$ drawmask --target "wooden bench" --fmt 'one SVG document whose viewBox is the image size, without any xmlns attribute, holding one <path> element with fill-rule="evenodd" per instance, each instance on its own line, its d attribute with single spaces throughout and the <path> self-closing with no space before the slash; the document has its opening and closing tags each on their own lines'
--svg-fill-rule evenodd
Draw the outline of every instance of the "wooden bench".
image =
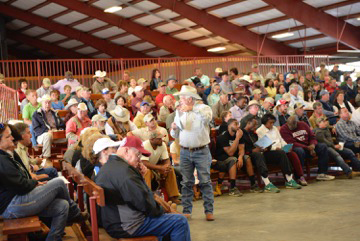
<svg viewBox="0 0 360 241">
<path fill-rule="evenodd" d="M 67 179 L 70 183 L 68 184 L 70 193 L 74 191 L 74 187 L 73 186 L 74 182 L 78 184 L 77 186 L 77 190 L 78 204 L 80 209 L 84 211 L 84 205 L 83 192 L 85 191 L 89 197 L 90 204 L 90 208 L 92 239 L 94 241 L 99 241 L 99 229 L 98 224 L 97 209 L 96 205 L 103 207 L 105 206 L 105 199 L 104 190 L 99 186 L 91 180 L 80 173 L 73 167 L 69 164 L 71 163 L 63 162 L 63 174 Z M 132 241 L 158 241 L 157 237 L 153 236 L 146 236 L 140 237 L 119 239 L 117 240 Z M 71 198 L 75 197 L 72 193 Z"/>
<path fill-rule="evenodd" d="M 2 230 L 3 235 L 7 236 L 7 240 L 28 240 L 27 235 L 29 234 L 28 233 L 40 231 L 44 228 L 43 227 L 42 223 L 37 216 L 33 216 L 31 217 L 22 218 L 16 219 L 11 219 L 3 220 L 3 232 Z"/>
</svg>

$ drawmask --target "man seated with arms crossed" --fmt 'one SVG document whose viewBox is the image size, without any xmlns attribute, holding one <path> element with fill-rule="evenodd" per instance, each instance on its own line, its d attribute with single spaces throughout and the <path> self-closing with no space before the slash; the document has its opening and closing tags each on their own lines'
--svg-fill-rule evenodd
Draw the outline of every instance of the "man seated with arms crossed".
<svg viewBox="0 0 360 241">
<path fill-rule="evenodd" d="M 14 125 L 14 126 L 22 137 L 22 140 L 19 141 L 15 150 L 17 154 L 18 154 L 27 170 L 29 172 L 33 179 L 38 180 L 50 180 L 56 177 L 58 177 L 58 174 L 56 169 L 51 167 L 49 168 L 40 168 L 39 166 L 41 163 L 41 158 L 37 159 L 31 158 L 28 152 L 28 147 L 31 146 L 31 135 L 29 127 L 24 123 L 18 123 Z"/>
<path fill-rule="evenodd" d="M 79 138 L 81 131 L 87 127 L 91 127 L 91 121 L 88 116 L 88 109 L 85 103 L 79 103 L 78 106 L 77 114 L 69 120 L 66 124 L 66 137 L 68 140 L 68 144 L 71 145 L 75 143 Z"/>
<path fill-rule="evenodd" d="M 242 196 L 242 194 L 236 186 L 236 180 L 237 170 L 245 167 L 250 179 L 251 185 L 251 191 L 258 191 L 260 190 L 256 183 L 252 164 L 249 156 L 245 155 L 244 142 L 240 141 L 243 135 L 243 131 L 239 128 L 239 124 L 236 119 L 230 119 L 228 122 L 228 130 L 221 135 L 217 137 L 216 144 L 216 152 L 217 162 L 215 168 L 219 170 L 220 172 L 217 185 L 215 191 L 220 193 L 215 193 L 221 195 L 221 189 L 222 182 L 226 172 L 230 173 L 229 174 L 230 185 L 229 195 L 236 197 Z"/>
<path fill-rule="evenodd" d="M 350 120 L 351 117 L 349 111 L 345 108 L 341 108 L 340 111 L 340 120 L 337 122 L 336 127 L 337 132 L 339 140 L 340 141 L 345 143 L 345 147 L 351 149 L 354 153 L 359 154 L 360 152 L 360 127 L 353 122 L 354 121 Z"/>
<path fill-rule="evenodd" d="M 161 133 L 163 137 L 162 136 L 163 141 L 167 144 L 169 141 L 169 136 L 167 131 L 165 128 L 158 126 L 158 125 L 153 115 L 151 114 L 147 114 L 146 116 L 145 114 L 144 120 L 146 127 L 144 128 L 137 129 L 133 130 L 126 135 L 130 136 L 134 136 L 138 137 L 143 141 L 149 140 L 151 132 L 156 131 L 160 132 Z"/>
<path fill-rule="evenodd" d="M 143 157 L 142 160 L 144 164 L 148 169 L 144 177 L 146 183 L 152 191 L 152 187 L 151 183 L 153 178 L 157 178 L 160 183 L 163 181 L 165 182 L 165 188 L 168 194 L 170 200 L 174 203 L 179 204 L 178 196 L 180 195 L 177 184 L 174 169 L 171 164 L 168 153 L 167 146 L 162 140 L 163 136 L 160 132 L 156 131 L 152 131 L 150 135 L 150 139 L 143 142 L 144 149 L 151 153 L 151 157 Z"/>
<path fill-rule="evenodd" d="M 308 158 L 318 156 L 318 174 L 316 179 L 320 181 L 329 181 L 335 179 L 335 177 L 327 174 L 329 157 L 327 148 L 326 144 L 322 143 L 318 143 L 313 132 L 307 124 L 303 122 L 299 122 L 295 116 L 291 116 L 287 119 L 287 123 L 280 128 L 280 133 L 285 142 L 289 144 L 293 144 L 293 151 L 298 155 L 303 167 L 305 162 L 305 158 Z"/>
<path fill-rule="evenodd" d="M 51 218 L 51 223 L 50 232 L 47 234 L 46 241 L 62 240 L 66 224 L 70 224 L 74 222 L 82 222 L 89 218 L 88 213 L 82 213 L 74 201 L 70 198 L 69 193 L 65 184 L 60 178 L 56 178 L 48 182 L 42 182 L 32 179 L 28 171 L 20 164 L 21 160 L 17 160 L 19 156 L 14 154 L 13 158 L 9 153 L 15 148 L 11 131 L 8 125 L 0 123 L 0 174 L 1 178 L 0 185 L 0 214 L 5 219 L 12 219 L 28 217 L 37 215 L 41 218 Z"/>
<path fill-rule="evenodd" d="M 41 101 L 42 107 L 36 111 L 33 115 L 32 123 L 34 130 L 36 139 L 38 144 L 43 144 L 42 153 L 42 158 L 49 159 L 51 156 L 51 146 L 53 142 L 53 137 L 52 132 L 58 130 L 65 129 L 65 125 L 64 123 L 55 111 L 51 109 L 51 99 L 49 95 L 44 95 Z"/>
<path fill-rule="evenodd" d="M 164 210 L 159 204 L 160 201 L 158 196 L 154 195 L 146 184 L 138 168 L 141 163 L 141 155 L 149 157 L 151 153 L 145 150 L 140 139 L 136 137 L 128 137 L 118 144 L 121 145 L 117 150 L 116 155 L 112 154 L 107 161 L 102 167 L 96 177 L 96 183 L 104 189 L 105 194 L 106 206 L 102 208 L 101 213 L 102 224 L 111 237 L 116 238 L 128 238 L 141 236 L 152 235 L 162 238 L 166 236 L 170 236 L 171 240 L 191 241 L 190 229 L 187 221 L 185 217 L 179 214 L 168 213 L 164 215 Z"/>
</svg>

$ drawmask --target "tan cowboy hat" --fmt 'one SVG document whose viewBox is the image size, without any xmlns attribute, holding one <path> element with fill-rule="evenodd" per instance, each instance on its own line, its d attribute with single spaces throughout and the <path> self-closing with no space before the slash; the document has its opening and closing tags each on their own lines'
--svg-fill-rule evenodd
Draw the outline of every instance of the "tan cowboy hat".
<svg viewBox="0 0 360 241">
<path fill-rule="evenodd" d="M 106 71 L 97 70 L 95 73 L 96 74 L 92 77 L 95 78 L 99 78 L 107 76 L 106 75 Z"/>
<path fill-rule="evenodd" d="M 112 111 L 110 111 L 110 114 L 118 121 L 122 122 L 126 122 L 130 120 L 130 115 L 128 110 L 127 109 L 120 106 L 116 106 L 116 108 Z"/>
<path fill-rule="evenodd" d="M 255 100 L 251 100 L 246 108 L 247 112 L 252 105 L 257 105 L 259 108 L 260 106 L 259 102 Z"/>
<path fill-rule="evenodd" d="M 240 80 L 244 80 L 250 83 L 254 82 L 252 81 L 254 80 L 251 80 L 249 75 L 245 75 L 241 77 L 240 76 Z"/>
<path fill-rule="evenodd" d="M 78 101 L 74 98 L 71 98 L 68 102 L 68 103 L 65 107 L 66 110 L 68 110 L 71 106 L 76 105 L 78 105 Z"/>
<path fill-rule="evenodd" d="M 197 90 L 194 88 L 190 86 L 185 85 L 184 84 L 181 88 L 180 92 L 177 92 L 172 95 L 177 96 L 189 96 L 199 100 L 201 100 L 201 97 L 197 94 Z"/>
</svg>

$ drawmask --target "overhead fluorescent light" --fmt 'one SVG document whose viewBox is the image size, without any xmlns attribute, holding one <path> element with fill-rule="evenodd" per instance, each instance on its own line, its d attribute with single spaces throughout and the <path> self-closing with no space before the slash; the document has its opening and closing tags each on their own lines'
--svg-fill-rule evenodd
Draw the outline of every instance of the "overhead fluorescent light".
<svg viewBox="0 0 360 241">
<path fill-rule="evenodd" d="M 294 33 L 292 32 L 288 32 L 284 33 L 271 36 L 273 37 L 271 38 L 279 39 L 289 37 L 294 36 Z"/>
<path fill-rule="evenodd" d="M 357 20 L 360 20 L 360 17 L 358 17 Z"/>
<path fill-rule="evenodd" d="M 206 51 L 210 52 L 217 52 L 227 49 L 224 47 L 214 47 L 216 48 L 211 48 Z"/>
<path fill-rule="evenodd" d="M 111 7 L 110 7 L 104 10 L 104 12 L 109 13 L 113 13 L 121 10 L 123 8 L 120 6 L 113 6 Z"/>
</svg>

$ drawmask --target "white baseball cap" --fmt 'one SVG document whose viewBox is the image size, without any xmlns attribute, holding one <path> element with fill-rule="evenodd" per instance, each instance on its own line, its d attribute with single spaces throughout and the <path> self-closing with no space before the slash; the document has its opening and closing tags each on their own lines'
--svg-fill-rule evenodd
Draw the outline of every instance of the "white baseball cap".
<svg viewBox="0 0 360 241">
<path fill-rule="evenodd" d="M 94 144 L 93 148 L 94 154 L 98 154 L 99 153 L 103 150 L 110 147 L 117 147 L 121 145 L 123 143 L 120 141 L 116 142 L 112 140 L 109 138 L 99 138 Z"/>
</svg>

